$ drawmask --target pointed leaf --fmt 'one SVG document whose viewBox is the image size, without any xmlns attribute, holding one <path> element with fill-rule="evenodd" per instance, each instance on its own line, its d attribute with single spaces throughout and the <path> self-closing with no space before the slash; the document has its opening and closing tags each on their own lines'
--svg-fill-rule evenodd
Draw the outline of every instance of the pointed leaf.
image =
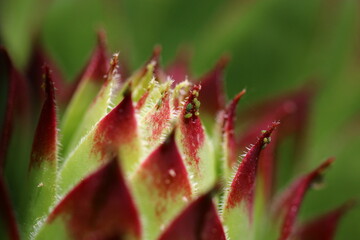
<svg viewBox="0 0 360 240">
<path fill-rule="evenodd" d="M 159 240 L 180 240 L 184 239 L 191 240 L 224 240 L 226 239 L 224 231 L 221 222 L 211 198 L 211 194 L 208 193 L 200 197 L 191 203 L 166 229 L 160 237 Z"/>
<path fill-rule="evenodd" d="M 98 122 L 94 128 L 85 136 L 77 147 L 65 162 L 60 172 L 59 184 L 63 193 L 69 190 L 69 188 L 80 180 L 91 171 L 92 171 L 100 165 L 107 159 L 115 153 L 118 153 L 123 163 L 125 173 L 128 174 L 134 170 L 141 156 L 141 145 L 138 133 L 137 121 L 135 115 L 135 111 L 131 97 L 131 94 L 128 90 L 125 94 L 123 101 Z"/>
<path fill-rule="evenodd" d="M 223 117 L 223 137 L 225 164 L 225 169 L 226 169 L 228 173 L 237 162 L 239 153 L 238 152 L 236 141 L 235 132 L 235 126 L 236 108 L 237 104 L 242 96 L 246 93 L 245 89 L 238 94 L 235 97 L 230 103 L 227 108 L 224 112 Z"/>
<path fill-rule="evenodd" d="M 280 231 L 279 240 L 287 240 L 293 232 L 293 229 L 300 206 L 307 191 L 311 186 L 321 179 L 323 173 L 331 164 L 335 160 L 332 158 L 330 158 L 313 171 L 301 177 L 291 184 L 289 188 L 280 196 L 278 200 L 275 204 L 275 213 L 277 218 L 282 222 Z"/>
<path fill-rule="evenodd" d="M 71 140 L 79 124 L 83 118 L 86 111 L 100 89 L 104 81 L 104 75 L 106 74 L 108 67 L 108 63 L 106 55 L 105 43 L 103 38 L 100 34 L 99 37 L 98 44 L 93 53 L 87 65 L 84 69 L 82 73 L 76 82 L 78 82 L 76 90 L 73 95 L 71 100 L 62 119 L 61 125 L 62 135 L 62 150 L 63 156 L 67 156 L 70 152 L 68 148 Z"/>
<path fill-rule="evenodd" d="M 37 220 L 46 215 L 55 201 L 56 195 L 57 158 L 58 151 L 57 142 L 57 123 L 55 97 L 53 81 L 52 81 L 49 68 L 45 66 L 45 77 L 44 81 L 45 95 L 45 99 L 40 116 L 36 130 L 32 148 L 27 185 L 28 195 L 27 199 L 28 199 L 25 216 L 25 231 L 28 235 L 30 233 Z"/>
<path fill-rule="evenodd" d="M 147 149 L 151 149 L 158 144 L 164 140 L 164 135 L 166 135 L 170 129 L 170 121 L 172 117 L 172 112 L 170 98 L 171 94 L 170 89 L 170 82 L 165 83 L 160 86 L 159 89 L 153 89 L 149 95 L 144 107 L 143 112 L 150 108 L 150 110 L 145 113 L 140 113 L 141 124 L 140 124 L 142 131 L 142 138 L 145 139 L 146 147 Z M 159 93 L 155 92 L 158 91 Z"/>
<path fill-rule="evenodd" d="M 213 148 L 206 134 L 203 126 L 199 117 L 199 112 L 200 102 L 198 99 L 200 89 L 200 85 L 194 85 L 189 92 L 179 115 L 179 119 L 177 131 L 177 141 L 181 151 L 185 157 L 185 161 L 188 171 L 193 177 L 192 182 L 197 184 L 197 189 L 201 192 L 207 191 L 215 183 L 216 173 L 216 165 L 214 155 Z"/>
<path fill-rule="evenodd" d="M 133 92 L 133 98 L 135 102 L 139 101 L 140 98 L 144 95 L 147 90 L 150 83 L 153 79 L 155 79 L 159 82 L 161 82 L 160 79 L 161 78 L 159 73 L 160 71 L 160 65 L 159 60 L 160 62 L 161 47 L 157 46 L 153 49 L 153 53 L 149 60 L 145 63 L 145 65 L 132 75 L 132 76 L 126 81 L 131 83 L 131 85 Z"/>
<path fill-rule="evenodd" d="M 289 135 L 294 136 L 295 141 L 293 150 L 294 160 L 301 155 L 302 142 L 304 141 L 304 135 L 306 132 L 307 120 L 310 110 L 310 104 L 314 91 L 308 88 L 304 88 L 290 94 L 266 101 L 242 113 L 242 120 L 246 122 L 245 131 L 242 131 L 237 145 L 237 151 L 240 152 L 244 151 L 248 145 L 254 141 L 257 137 L 258 132 L 267 127 L 272 122 L 276 120 L 280 120 L 282 124 L 273 134 L 272 139 L 272 144 L 261 153 L 259 161 L 259 177 L 262 185 L 261 189 L 266 204 L 270 204 L 270 201 L 275 192 L 277 167 L 276 154 L 279 144 Z"/>
<path fill-rule="evenodd" d="M 63 239 L 140 239 L 141 235 L 141 227 L 139 215 L 120 168 L 118 164 L 118 160 L 114 158 L 98 170 L 87 177 L 69 192 L 54 209 L 46 221 L 46 225 L 41 229 L 36 239 L 56 239 L 60 236 L 65 235 Z M 63 230 L 58 232 L 59 228 Z"/>
<path fill-rule="evenodd" d="M 265 131 L 261 135 L 256 142 L 249 150 L 244 157 L 239 166 L 234 177 L 233 181 L 230 186 L 229 193 L 227 199 L 225 208 L 232 208 L 239 204 L 244 200 L 248 206 L 250 212 L 253 199 L 252 200 L 253 195 L 256 173 L 258 163 L 258 159 L 261 151 L 265 148 L 270 141 L 270 137 L 273 130 L 280 124 L 277 122 L 275 122 Z"/>
<path fill-rule="evenodd" d="M 163 144 L 156 149 L 144 160 L 135 173 L 132 179 L 132 183 L 145 224 L 145 230 L 144 234 L 146 238 L 153 239 L 159 234 L 160 228 L 169 222 L 191 198 L 192 192 L 188 174 L 182 158 L 175 142 L 174 131 Z"/>
<path fill-rule="evenodd" d="M 108 71 L 106 79 L 101 88 L 99 92 L 93 101 L 85 112 L 83 118 L 78 122 L 81 122 L 75 131 L 69 145 L 68 150 L 70 153 L 78 145 L 80 141 L 94 126 L 98 121 L 108 113 L 108 110 L 112 108 L 112 97 L 115 93 L 116 88 L 119 81 L 118 68 L 118 54 L 114 54 L 110 62 L 110 67 Z"/>
<path fill-rule="evenodd" d="M 251 229 L 253 210 L 255 187 L 255 182 L 259 156 L 261 152 L 270 142 L 270 137 L 272 132 L 280 123 L 275 122 L 269 126 L 267 130 L 263 132 L 254 145 L 249 150 L 242 160 L 226 193 L 225 202 L 223 213 L 224 224 L 228 229 L 228 236 L 232 239 L 237 239 L 243 237 L 250 240 L 253 233 Z M 242 227 L 238 227 L 240 223 Z"/>
<path fill-rule="evenodd" d="M 57 150 L 57 125 L 56 108 L 55 99 L 54 84 L 51 77 L 50 69 L 47 67 L 45 67 L 45 77 L 44 81 L 45 99 L 40 116 L 34 138 L 32 151 L 30 163 L 30 170 L 39 167 L 43 162 L 47 161 L 56 166 Z"/>
</svg>

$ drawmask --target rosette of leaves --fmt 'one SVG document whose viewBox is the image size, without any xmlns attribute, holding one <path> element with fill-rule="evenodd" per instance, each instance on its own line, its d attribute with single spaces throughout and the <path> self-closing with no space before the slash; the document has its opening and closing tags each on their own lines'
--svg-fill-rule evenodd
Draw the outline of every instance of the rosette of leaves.
<svg viewBox="0 0 360 240">
<path fill-rule="evenodd" d="M 349 202 L 312 221 L 303 223 L 296 219 L 302 201 L 309 188 L 318 186 L 326 169 L 333 163 L 333 157 L 327 160 L 314 170 L 299 176 L 283 190 L 277 188 L 278 148 L 287 136 L 292 136 L 295 142 L 291 151 L 294 155 L 292 164 L 296 164 L 297 154 L 303 144 L 308 115 L 314 92 L 310 86 L 268 101 L 243 112 L 238 122 L 235 117 L 237 105 L 245 90 L 241 91 L 230 101 L 226 100 L 223 90 L 223 71 L 227 61 L 226 57 L 220 59 L 213 69 L 199 79 L 190 76 L 186 55 L 181 55 L 171 65 L 164 69 L 159 65 L 160 48 L 155 48 L 152 56 L 140 69 L 129 75 L 115 53 L 111 59 L 107 55 L 104 41 L 102 36 L 87 65 L 73 84 L 65 84 L 61 77 L 60 72 L 40 47 L 35 48 L 27 71 L 24 75 L 16 70 L 5 50 L 1 49 L 3 117 L 3 128 L 1 138 L 0 213 L 1 239 L 158 239 L 163 240 L 258 239 L 291 240 L 333 239 L 339 219 L 353 203 Z"/>
</svg>

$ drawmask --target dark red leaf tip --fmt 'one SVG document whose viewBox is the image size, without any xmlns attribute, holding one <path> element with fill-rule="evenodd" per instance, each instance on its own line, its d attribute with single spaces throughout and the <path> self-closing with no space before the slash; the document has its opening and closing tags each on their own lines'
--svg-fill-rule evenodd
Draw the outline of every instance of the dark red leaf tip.
<svg viewBox="0 0 360 240">
<path fill-rule="evenodd" d="M 231 125 L 227 127 L 229 128 L 234 128 L 234 124 L 236 112 L 236 108 L 239 101 L 243 96 L 246 92 L 246 90 L 244 89 L 235 96 L 228 106 L 226 110 L 224 118 L 225 120 L 225 125 L 228 124 L 230 124 Z"/>
<path fill-rule="evenodd" d="M 201 196 L 190 204 L 167 228 L 162 234 L 158 240 L 180 240 L 184 239 L 193 240 L 226 240 L 225 233 L 215 207 L 212 200 L 211 193 L 206 194 Z"/>
<path fill-rule="evenodd" d="M 123 144 L 129 143 L 134 139 L 137 133 L 137 123 L 135 115 L 135 109 L 133 105 L 132 96 L 130 90 L 126 90 L 124 94 L 123 100 L 113 109 L 100 121 L 95 133 L 94 140 L 94 153 L 100 152 L 103 159 L 107 154 L 111 154 L 117 151 L 120 144 L 125 143 Z"/>
<path fill-rule="evenodd" d="M 130 193 L 119 165 L 119 160 L 115 157 L 95 172 L 84 179 L 68 193 L 58 205 L 54 209 L 47 219 L 48 224 L 52 222 L 60 216 L 64 220 L 70 235 L 75 239 L 124 239 L 125 236 L 140 240 L 141 234 L 141 225 L 137 209 Z"/>
<path fill-rule="evenodd" d="M 43 75 L 44 83 L 44 89 L 46 98 L 51 99 L 54 103 L 55 101 L 55 90 L 54 83 L 52 79 L 52 73 L 48 65 L 45 65 L 44 68 L 44 77 Z"/>
<path fill-rule="evenodd" d="M 220 58 L 220 59 L 212 70 L 199 79 L 199 81 L 203 88 L 203 93 L 200 97 L 200 100 L 204 102 L 204 108 L 205 112 L 213 115 L 220 110 L 224 108 L 226 101 L 224 90 L 223 73 L 226 66 L 229 60 L 229 56 L 224 56 Z"/>
<path fill-rule="evenodd" d="M 108 68 L 107 52 L 106 47 L 105 33 L 103 32 L 99 32 L 97 36 L 97 45 L 94 50 L 91 57 L 86 66 L 78 77 L 76 82 L 80 83 L 79 82 L 87 79 L 91 79 L 93 81 L 98 82 L 102 82 L 107 72 Z"/>
<path fill-rule="evenodd" d="M 49 67 L 45 65 L 44 68 L 44 82 L 43 87 L 45 91 L 45 100 L 43 105 L 38 123 L 36 130 L 32 148 L 30 164 L 30 169 L 36 165 L 40 165 L 43 161 L 47 161 L 51 162 L 56 163 L 57 159 L 57 120 L 56 111 L 55 94 L 54 85 Z"/>
<path fill-rule="evenodd" d="M 246 92 L 246 90 L 243 90 L 239 93 L 238 93 L 230 103 L 227 108 L 224 112 L 223 115 L 223 132 L 225 135 L 227 146 L 226 146 L 228 153 L 228 159 L 227 159 L 229 167 L 233 166 L 234 162 L 235 164 L 237 160 L 237 146 L 235 134 L 234 135 L 235 128 L 236 108 L 238 103 L 240 99 Z"/>
<path fill-rule="evenodd" d="M 261 135 L 258 139 L 256 143 L 251 147 L 244 157 L 238 168 L 233 181 L 230 186 L 228 197 L 227 196 L 226 208 L 232 208 L 240 204 L 244 199 L 247 206 L 249 213 L 250 218 L 252 213 L 253 200 L 254 188 L 259 157 L 260 153 L 265 146 L 270 143 L 271 139 L 270 136 L 274 129 L 281 123 L 277 122 L 273 122 L 268 128 L 267 130 L 263 130 Z"/>
</svg>

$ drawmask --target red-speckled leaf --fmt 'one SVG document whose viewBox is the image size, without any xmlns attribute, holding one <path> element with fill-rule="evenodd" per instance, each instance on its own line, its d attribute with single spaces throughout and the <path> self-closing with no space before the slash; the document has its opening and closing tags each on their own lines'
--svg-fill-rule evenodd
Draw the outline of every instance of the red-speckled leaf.
<svg viewBox="0 0 360 240">
<path fill-rule="evenodd" d="M 279 240 L 287 240 L 291 236 L 296 219 L 300 206 L 307 191 L 311 186 L 321 179 L 324 172 L 331 164 L 335 160 L 332 158 L 330 158 L 313 171 L 301 177 L 291 184 L 289 188 L 282 193 L 276 202 L 274 207 L 275 211 L 275 217 L 281 221 L 281 228 L 279 231 Z"/>
<path fill-rule="evenodd" d="M 227 64 L 229 60 L 229 56 L 223 56 L 217 63 L 213 69 L 198 80 L 202 86 L 202 93 L 199 98 L 203 104 L 202 108 L 203 112 L 212 116 L 215 116 L 217 112 L 225 107 L 226 100 L 225 98 L 223 73 L 224 69 Z"/>
<path fill-rule="evenodd" d="M 145 115 L 141 119 L 141 123 L 140 125 L 142 129 L 142 138 L 145 139 L 147 149 L 151 149 L 158 144 L 164 140 L 164 135 L 168 133 L 170 126 L 170 121 L 172 117 L 172 112 L 170 99 L 171 93 L 169 89 L 169 85 L 164 89 L 159 91 L 159 97 L 160 98 L 156 99 L 155 93 L 149 94 L 149 98 L 152 98 L 157 101 Z"/>
<path fill-rule="evenodd" d="M 253 146 L 249 150 L 244 157 L 239 166 L 234 177 L 233 181 L 230 186 L 228 195 L 227 197 L 225 209 L 228 208 L 230 209 L 234 207 L 244 200 L 248 206 L 250 213 L 252 209 L 254 187 L 259 156 L 261 152 L 267 145 L 270 141 L 270 137 L 273 130 L 279 125 L 278 121 L 269 126 L 267 130 L 263 133 L 261 135 Z"/>
<path fill-rule="evenodd" d="M 123 100 L 103 118 L 95 126 L 85 137 L 65 162 L 60 172 L 60 179 L 59 183 L 63 194 L 70 189 L 69 188 L 80 180 L 91 171 L 95 169 L 116 152 L 119 156 L 123 164 L 125 174 L 131 173 L 135 168 L 142 154 L 141 150 L 142 150 L 138 132 L 138 126 L 135 114 L 135 108 L 134 108 L 130 91 L 126 91 Z"/>
<path fill-rule="evenodd" d="M 341 219 L 348 210 L 354 206 L 355 201 L 349 201 L 341 206 L 309 222 L 305 223 L 298 227 L 295 234 L 294 239 L 299 240 L 331 240 L 335 239 L 336 230 Z"/>
<path fill-rule="evenodd" d="M 216 174 L 216 165 L 214 155 L 214 150 L 206 134 L 203 126 L 199 117 L 200 102 L 198 98 L 201 87 L 200 85 L 194 85 L 189 92 L 180 111 L 177 132 L 178 145 L 185 158 L 185 162 L 190 173 L 193 176 L 192 181 L 197 184 L 198 190 L 201 192 L 207 191 L 215 182 Z"/>
<path fill-rule="evenodd" d="M 2 47 L 0 47 L 0 73 L 1 87 L 4 92 L 3 96 L 6 96 L 4 109 L 3 116 L 1 133 L 0 138 L 0 171 L 1 173 L 5 165 L 5 160 L 7 156 L 7 151 L 9 146 L 14 120 L 14 116 L 19 116 L 19 119 L 17 119 L 20 123 L 24 125 L 28 119 L 30 107 L 29 95 L 28 91 L 28 87 L 24 78 L 15 68 L 6 50 Z M 5 93 L 5 89 L 7 89 L 7 93 Z"/>
<path fill-rule="evenodd" d="M 120 168 L 118 159 L 114 158 L 98 170 L 85 178 L 77 185 L 57 204 L 45 223 L 46 224 L 40 231 L 36 239 L 58 239 L 59 236 L 64 235 L 65 239 L 141 239 L 141 224 L 137 209 Z M 62 227 L 62 231 L 56 232 L 53 225 L 57 225 L 57 229 Z"/>
<path fill-rule="evenodd" d="M 238 159 L 238 155 L 239 155 L 236 142 L 235 131 L 235 129 L 236 107 L 241 97 L 246 93 L 245 89 L 235 96 L 235 97 L 230 103 L 226 109 L 223 114 L 223 130 L 222 128 L 223 136 L 224 152 L 225 160 L 224 164 L 227 171 L 231 170 L 233 166 L 237 163 Z"/>
<path fill-rule="evenodd" d="M 238 239 L 242 237 L 246 239 L 251 239 L 252 234 L 251 225 L 252 220 L 256 177 L 259 156 L 261 152 L 270 142 L 270 138 L 272 131 L 280 124 L 277 122 L 273 122 L 264 133 L 263 132 L 254 145 L 252 145 L 240 164 L 228 189 L 227 189 L 223 214 L 224 223 L 228 229 L 228 236 L 232 239 Z M 239 227 L 239 222 L 241 222 L 243 226 Z"/>
<path fill-rule="evenodd" d="M 208 193 L 200 197 L 191 203 L 165 230 L 160 237 L 159 240 L 181 240 L 185 239 L 190 240 L 226 240 L 225 233 L 213 202 L 211 198 L 211 194 Z"/>
<path fill-rule="evenodd" d="M 186 49 L 181 49 L 173 62 L 168 66 L 166 70 L 166 74 L 172 78 L 170 79 L 174 80 L 175 85 L 187 79 L 191 80 L 189 65 L 190 54 L 188 50 Z"/>
<path fill-rule="evenodd" d="M 199 153 L 200 148 L 204 145 L 205 137 L 205 133 L 200 119 L 198 115 L 199 113 L 199 108 L 195 106 L 198 101 L 198 96 L 201 86 L 196 84 L 190 91 L 183 108 L 181 111 L 179 118 L 180 123 L 179 129 L 183 135 L 181 141 L 183 145 L 185 155 L 187 156 L 187 163 L 197 168 L 201 159 Z"/>
<path fill-rule="evenodd" d="M 88 63 L 81 74 L 79 76 L 76 81 L 76 89 L 68 106 L 67 107 L 61 122 L 62 141 L 62 155 L 67 156 L 70 152 L 69 145 L 75 131 L 83 118 L 84 115 L 89 106 L 99 91 L 102 85 L 105 80 L 104 76 L 106 75 L 108 68 L 108 63 L 106 51 L 105 46 L 105 40 L 103 35 L 99 33 L 98 43 Z"/>
<path fill-rule="evenodd" d="M 139 205 L 145 224 L 145 230 L 144 234 L 146 238 L 153 239 L 158 235 L 161 227 L 166 225 L 170 220 L 174 218 L 192 196 L 192 191 L 191 186 L 186 168 L 175 141 L 174 131 L 169 137 L 144 160 L 135 173 L 132 179 L 132 185 L 136 194 L 135 196 Z"/>
<path fill-rule="evenodd" d="M 44 82 L 45 100 L 41 112 L 34 138 L 30 160 L 29 173 L 27 181 L 28 199 L 26 208 L 24 228 L 26 233 L 29 234 L 38 219 L 48 214 L 49 209 L 55 201 L 56 197 L 57 157 L 58 150 L 57 143 L 57 123 L 55 97 L 54 87 L 49 68 L 45 66 Z"/>
<path fill-rule="evenodd" d="M 0 238 L 3 239 L 15 240 L 19 240 L 20 238 L 19 232 L 15 217 L 8 194 L 2 175 L 1 173 L 0 176 Z"/>
</svg>

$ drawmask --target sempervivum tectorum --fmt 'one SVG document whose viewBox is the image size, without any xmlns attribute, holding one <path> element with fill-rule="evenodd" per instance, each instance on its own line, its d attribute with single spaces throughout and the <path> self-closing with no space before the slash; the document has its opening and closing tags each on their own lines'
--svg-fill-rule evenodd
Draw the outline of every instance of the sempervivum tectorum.
<svg viewBox="0 0 360 240">
<path fill-rule="evenodd" d="M 0 239 L 155 239 L 168 240 L 253 239 L 294 240 L 333 239 L 338 220 L 352 203 L 348 203 L 325 215 L 308 223 L 299 223 L 296 218 L 302 201 L 308 188 L 317 184 L 327 167 L 334 161 L 330 158 L 314 170 L 299 177 L 285 190 L 279 192 L 276 188 L 277 148 L 286 136 L 293 136 L 295 141 L 294 154 L 301 149 L 313 91 L 308 87 L 266 102 L 244 112 L 239 123 L 235 118 L 237 103 L 246 91 L 241 92 L 227 104 L 223 90 L 222 73 L 227 61 L 223 57 L 210 72 L 198 79 L 189 76 L 186 59 L 180 58 L 165 70 L 159 66 L 160 48 L 155 48 L 153 55 L 145 65 L 129 77 L 119 65 L 116 53 L 109 61 L 106 55 L 104 42 L 101 38 L 86 68 L 72 86 L 63 82 L 58 71 L 40 49 L 36 48 L 25 79 L 14 67 L 5 50 L 1 48 L 2 86 L 8 86 L 0 150 L 1 163 L 0 188 Z M 33 135 L 33 119 L 38 119 L 36 130 Z M 42 109 L 36 107 L 38 102 L 42 102 Z M 43 61 L 47 64 L 41 71 Z M 28 139 L 34 139 L 30 145 Z M 44 91 L 39 91 L 41 84 Z"/>
</svg>

